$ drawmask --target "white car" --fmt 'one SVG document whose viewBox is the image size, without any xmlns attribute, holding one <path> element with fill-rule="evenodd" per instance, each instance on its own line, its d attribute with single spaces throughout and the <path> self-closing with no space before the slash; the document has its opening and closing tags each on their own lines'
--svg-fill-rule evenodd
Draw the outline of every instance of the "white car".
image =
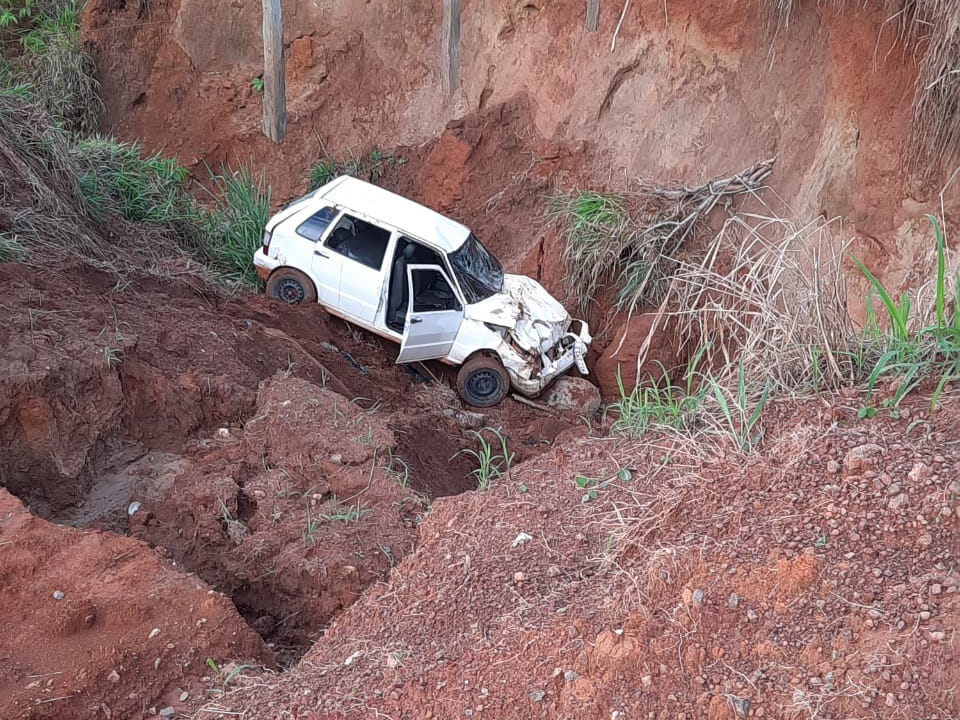
<svg viewBox="0 0 960 720">
<path fill-rule="evenodd" d="M 523 396 L 534 397 L 573 365 L 586 375 L 585 355 L 591 339 L 587 323 L 573 318 L 539 283 L 525 276 L 508 274 L 468 228 L 406 198 L 345 175 L 287 206 L 268 221 L 261 248 L 255 252 L 254 263 L 269 295 L 292 304 L 319 301 L 329 312 L 400 344 L 398 364 L 435 359 L 461 367 L 457 381 L 458 392 L 468 404 L 482 408 L 499 403 L 512 388 Z"/>
</svg>

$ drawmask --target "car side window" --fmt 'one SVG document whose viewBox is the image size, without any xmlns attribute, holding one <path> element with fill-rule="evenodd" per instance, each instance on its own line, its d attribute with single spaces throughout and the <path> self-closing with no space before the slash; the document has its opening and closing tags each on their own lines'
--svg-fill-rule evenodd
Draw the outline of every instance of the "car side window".
<svg viewBox="0 0 960 720">
<path fill-rule="evenodd" d="M 391 232 L 366 221 L 347 215 L 343 215 L 326 241 L 326 247 L 377 271 L 381 268 L 391 234 Z"/>
<path fill-rule="evenodd" d="M 314 242 L 318 241 L 333 221 L 337 214 L 337 210 L 333 206 L 328 206 L 320 209 L 297 227 L 296 233 L 305 238 Z"/>
<path fill-rule="evenodd" d="M 433 269 L 410 269 L 414 291 L 413 304 L 413 312 L 424 312 L 454 310 L 463 310 L 457 297 L 443 273 Z"/>
</svg>

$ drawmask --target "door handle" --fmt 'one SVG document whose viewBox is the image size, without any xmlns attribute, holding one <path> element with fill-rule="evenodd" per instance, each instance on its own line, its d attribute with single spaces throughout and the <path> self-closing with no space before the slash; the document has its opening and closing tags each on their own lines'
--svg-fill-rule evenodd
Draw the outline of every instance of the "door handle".
<svg viewBox="0 0 960 720">
<path fill-rule="evenodd" d="M 315 250 L 314 253 L 317 257 L 318 256 L 329 259 L 328 258 L 330 256 L 318 250 Z"/>
<path fill-rule="evenodd" d="M 423 322 L 422 318 L 419 318 L 415 317 L 410 319 L 410 324 L 417 324 Z"/>
</svg>

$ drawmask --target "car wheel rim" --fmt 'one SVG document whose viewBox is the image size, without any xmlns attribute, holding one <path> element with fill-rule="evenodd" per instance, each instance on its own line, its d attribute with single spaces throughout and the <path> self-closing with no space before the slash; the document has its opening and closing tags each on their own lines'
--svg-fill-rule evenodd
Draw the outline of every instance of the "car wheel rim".
<svg viewBox="0 0 960 720">
<path fill-rule="evenodd" d="M 474 372 L 469 378 L 467 384 L 468 395 L 476 400 L 482 401 L 486 401 L 494 397 L 500 392 L 501 388 L 502 380 L 499 374 L 491 370 L 484 369 Z"/>
<path fill-rule="evenodd" d="M 276 296 L 280 299 L 290 304 L 297 304 L 303 301 L 305 296 L 305 292 L 301 283 L 294 279 L 290 278 L 284 278 L 278 283 L 276 291 Z"/>
</svg>

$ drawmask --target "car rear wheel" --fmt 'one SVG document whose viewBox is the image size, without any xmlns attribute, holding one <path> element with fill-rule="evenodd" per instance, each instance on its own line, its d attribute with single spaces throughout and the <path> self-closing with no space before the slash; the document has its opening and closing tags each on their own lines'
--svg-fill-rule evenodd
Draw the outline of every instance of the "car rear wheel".
<svg viewBox="0 0 960 720">
<path fill-rule="evenodd" d="M 294 305 L 303 303 L 316 302 L 317 298 L 316 290 L 311 280 L 303 273 L 292 268 L 280 268 L 271 274 L 266 286 L 266 293 L 272 297 Z"/>
<path fill-rule="evenodd" d="M 468 360 L 461 368 L 457 377 L 457 389 L 462 399 L 467 403 L 476 407 L 489 407 L 497 404 L 503 400 L 509 391 L 510 386 L 509 377 L 501 362 L 497 358 L 481 355 Z"/>
</svg>

